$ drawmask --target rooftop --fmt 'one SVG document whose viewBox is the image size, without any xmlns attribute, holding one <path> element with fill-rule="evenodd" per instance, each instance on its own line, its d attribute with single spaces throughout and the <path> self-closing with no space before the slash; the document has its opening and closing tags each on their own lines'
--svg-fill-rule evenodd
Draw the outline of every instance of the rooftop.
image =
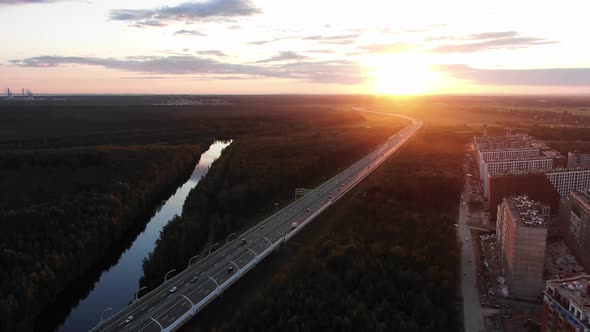
<svg viewBox="0 0 590 332">
<path fill-rule="evenodd" d="M 550 148 L 550 147 L 546 145 L 543 141 L 538 140 L 534 140 L 530 142 L 530 144 L 531 146 L 542 150 L 549 150 Z"/>
<path fill-rule="evenodd" d="M 579 152 L 573 151 L 575 152 L 568 152 L 568 156 L 577 157 L 575 156 L 584 157 L 590 157 L 590 153 L 585 153 Z"/>
<path fill-rule="evenodd" d="M 590 291 L 589 287 L 590 283 L 590 275 L 581 275 L 575 277 L 563 279 L 559 279 L 551 280 L 547 281 L 548 286 L 560 290 L 562 294 L 566 296 L 570 300 L 577 304 L 578 308 L 585 308 L 590 313 Z"/>
<path fill-rule="evenodd" d="M 521 150 L 530 151 L 534 151 L 539 149 L 534 147 L 528 146 L 524 146 L 522 147 L 509 147 L 497 149 L 482 149 L 481 148 L 480 153 L 493 153 L 503 151 L 523 151 Z"/>
<path fill-rule="evenodd" d="M 554 174 L 572 172 L 590 172 L 590 167 L 579 167 L 577 168 L 570 168 L 572 169 L 564 168 L 554 168 L 550 170 L 511 170 L 496 172 L 490 175 L 490 177 L 513 176 L 523 175 L 544 174 L 548 175 L 549 174 Z"/>
<path fill-rule="evenodd" d="M 546 156 L 534 156 L 532 157 L 511 157 L 505 158 L 485 159 L 484 158 L 483 163 L 487 163 L 506 162 L 520 161 L 539 160 L 552 160 L 550 157 Z"/>
<path fill-rule="evenodd" d="M 488 143 L 503 142 L 522 141 L 526 141 L 533 140 L 533 137 L 526 134 L 517 134 L 513 135 L 493 136 L 486 136 L 474 137 L 473 139 L 475 144 L 482 143 Z"/>
<path fill-rule="evenodd" d="M 537 170 L 509 170 L 505 171 L 495 172 L 489 175 L 491 177 L 514 176 L 529 175 L 536 175 L 540 174 L 544 175 L 549 171 Z"/>
<path fill-rule="evenodd" d="M 543 208 L 548 208 L 548 206 L 536 201 L 530 199 L 525 195 L 521 195 L 519 196 L 514 196 L 505 199 L 508 203 L 513 215 L 518 217 L 517 219 L 521 222 L 523 226 L 530 227 L 546 227 L 547 220 L 543 216 Z"/>
<path fill-rule="evenodd" d="M 561 158 L 565 158 L 561 153 L 556 150 L 547 150 L 542 152 L 546 157 L 553 158 L 557 158 L 557 159 Z"/>
<path fill-rule="evenodd" d="M 570 193 L 570 197 L 582 204 L 583 206 L 586 210 L 590 210 L 590 189 L 586 189 L 586 190 L 575 191 Z"/>
<path fill-rule="evenodd" d="M 488 150 L 503 150 L 509 148 L 527 148 L 531 147 L 528 141 L 513 141 L 509 142 L 491 142 L 475 143 L 475 147 L 477 151 Z"/>
<path fill-rule="evenodd" d="M 549 171 L 545 172 L 547 174 L 561 173 L 574 172 L 590 172 L 590 168 L 588 167 L 580 167 L 576 168 L 555 168 Z"/>
</svg>

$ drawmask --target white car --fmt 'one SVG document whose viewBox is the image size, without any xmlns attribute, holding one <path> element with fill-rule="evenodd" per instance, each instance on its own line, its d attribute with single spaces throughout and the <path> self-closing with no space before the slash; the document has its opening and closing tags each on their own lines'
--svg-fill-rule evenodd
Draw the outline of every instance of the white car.
<svg viewBox="0 0 590 332">
<path fill-rule="evenodd" d="M 168 291 L 171 293 L 173 293 L 177 291 L 177 287 L 175 287 L 177 286 L 173 287 Z"/>
<path fill-rule="evenodd" d="M 129 316 L 124 322 L 125 325 L 129 324 L 130 322 L 134 320 L 134 316 Z"/>
</svg>

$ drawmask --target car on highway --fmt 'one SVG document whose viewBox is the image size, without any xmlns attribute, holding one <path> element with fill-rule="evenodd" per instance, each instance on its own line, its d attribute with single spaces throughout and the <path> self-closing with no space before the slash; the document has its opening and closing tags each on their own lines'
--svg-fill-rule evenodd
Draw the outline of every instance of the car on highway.
<svg viewBox="0 0 590 332">
<path fill-rule="evenodd" d="M 291 229 L 295 229 L 298 225 L 298 223 L 297 222 L 293 222 L 291 225 Z"/>
<path fill-rule="evenodd" d="M 125 326 L 126 325 L 130 323 L 134 320 L 134 316 L 129 316 L 124 322 Z"/>
<path fill-rule="evenodd" d="M 308 208 L 307 207 L 306 212 L 310 212 L 310 209 Z"/>
<path fill-rule="evenodd" d="M 198 276 L 196 275 L 195 275 L 190 279 L 190 283 L 194 283 L 198 280 Z"/>
<path fill-rule="evenodd" d="M 241 245 L 243 245 L 247 243 L 246 239 L 244 238 L 242 239 L 241 240 Z"/>
<path fill-rule="evenodd" d="M 227 271 L 229 272 L 227 273 L 232 273 L 234 269 L 234 267 L 233 266 L 229 266 Z"/>
<path fill-rule="evenodd" d="M 175 287 L 177 286 L 173 287 L 168 291 L 171 293 L 173 293 L 177 291 L 177 287 Z"/>
</svg>

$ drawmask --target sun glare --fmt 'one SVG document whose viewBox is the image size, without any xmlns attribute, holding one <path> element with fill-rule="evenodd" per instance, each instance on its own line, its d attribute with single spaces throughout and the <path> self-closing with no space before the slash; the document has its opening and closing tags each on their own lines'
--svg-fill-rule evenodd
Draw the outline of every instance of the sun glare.
<svg viewBox="0 0 590 332">
<path fill-rule="evenodd" d="M 396 95 L 408 95 L 421 94 L 431 92 L 434 87 L 438 82 L 439 78 L 437 74 L 429 69 L 427 65 L 409 57 L 400 57 L 392 56 L 377 59 L 373 59 L 368 67 L 368 73 L 371 78 L 370 82 L 370 86 L 371 91 L 379 94 Z"/>
</svg>

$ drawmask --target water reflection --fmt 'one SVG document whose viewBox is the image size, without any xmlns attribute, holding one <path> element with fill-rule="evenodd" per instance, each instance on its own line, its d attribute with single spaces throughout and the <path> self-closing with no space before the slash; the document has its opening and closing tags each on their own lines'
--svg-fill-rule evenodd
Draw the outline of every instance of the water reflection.
<svg viewBox="0 0 590 332">
<path fill-rule="evenodd" d="M 57 330 L 65 332 L 86 331 L 95 326 L 100 320 L 100 313 L 107 308 L 113 308 L 109 314 L 116 313 L 127 305 L 134 297 L 139 285 L 139 280 L 143 274 L 142 267 L 142 261 L 153 249 L 163 227 L 176 215 L 182 214 L 182 208 L 190 190 L 194 188 L 200 180 L 208 171 L 212 163 L 220 156 L 223 149 L 231 144 L 231 141 L 215 141 L 207 151 L 203 153 L 189 180 L 179 187 L 176 191 L 161 207 L 148 222 L 144 231 L 140 233 L 128 249 L 123 252 L 117 263 L 103 272 L 87 297 L 80 301 L 78 305 L 73 309 L 63 324 Z"/>
</svg>

